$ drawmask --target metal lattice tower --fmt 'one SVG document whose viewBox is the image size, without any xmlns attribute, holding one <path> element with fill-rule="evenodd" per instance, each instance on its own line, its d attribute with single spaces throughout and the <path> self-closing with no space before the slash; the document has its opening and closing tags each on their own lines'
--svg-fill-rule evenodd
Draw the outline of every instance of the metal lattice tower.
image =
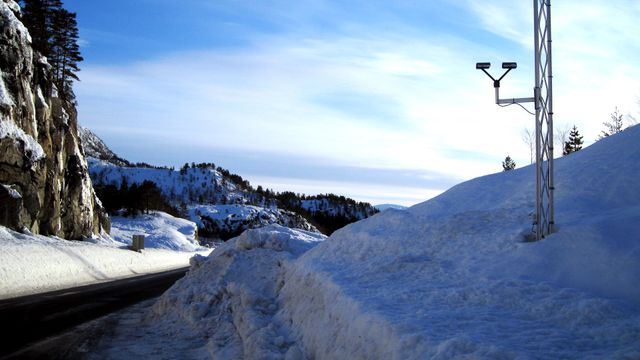
<svg viewBox="0 0 640 360">
<path fill-rule="evenodd" d="M 485 62 L 476 64 L 476 69 L 481 70 L 493 80 L 495 91 L 496 104 L 503 106 L 533 102 L 535 107 L 536 159 L 536 190 L 535 194 L 536 212 L 531 236 L 531 240 L 540 240 L 554 231 L 554 189 L 553 166 L 553 112 L 552 89 L 552 52 L 550 0 L 533 0 L 534 24 L 535 75 L 534 96 L 525 98 L 511 98 L 501 99 L 499 94 L 500 82 L 510 71 L 517 68 L 517 64 L 513 62 L 502 63 L 502 68 L 506 70 L 500 78 L 496 79 L 486 71 L 492 64 Z"/>
<path fill-rule="evenodd" d="M 536 217 L 534 221 L 536 241 L 553 232 L 554 222 L 554 189 L 553 166 L 553 111 L 552 88 L 552 49 L 550 0 L 534 0 L 534 32 L 535 54 L 535 85 L 534 92 L 536 116 Z"/>
</svg>

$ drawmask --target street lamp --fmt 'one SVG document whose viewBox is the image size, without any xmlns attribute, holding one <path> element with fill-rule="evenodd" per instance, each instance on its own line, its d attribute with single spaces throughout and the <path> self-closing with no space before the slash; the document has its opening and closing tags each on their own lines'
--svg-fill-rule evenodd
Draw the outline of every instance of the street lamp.
<svg viewBox="0 0 640 360">
<path fill-rule="evenodd" d="M 533 102 L 535 107 L 536 149 L 536 212 L 530 240 L 540 240 L 554 231 L 555 224 L 554 217 L 554 196 L 553 155 L 553 108 L 552 85 L 551 12 L 550 0 L 533 0 L 534 26 L 534 46 L 535 77 L 533 97 L 521 98 L 500 99 L 499 95 L 500 81 L 512 70 L 517 68 L 517 64 L 513 62 L 502 62 L 502 68 L 507 70 L 497 80 L 487 71 L 491 65 L 488 61 L 476 63 L 476 69 L 481 70 L 493 80 L 495 91 L 495 100 L 497 105 L 504 106 L 516 104 L 524 108 L 521 103 Z"/>
<path fill-rule="evenodd" d="M 487 71 L 491 66 L 491 62 L 477 62 L 476 65 L 476 69 L 482 70 L 488 77 L 492 79 L 494 84 L 496 104 L 501 105 L 507 104 L 508 105 L 514 104 L 518 104 L 535 101 L 534 97 L 526 98 L 518 98 L 500 99 L 499 95 L 500 81 L 512 70 L 517 68 L 517 62 L 502 62 L 502 69 L 507 69 L 500 78 L 496 79 Z"/>
</svg>

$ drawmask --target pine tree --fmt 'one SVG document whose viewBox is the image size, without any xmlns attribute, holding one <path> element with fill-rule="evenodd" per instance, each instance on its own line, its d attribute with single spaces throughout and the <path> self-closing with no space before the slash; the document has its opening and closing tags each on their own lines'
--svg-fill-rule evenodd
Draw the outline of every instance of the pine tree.
<svg viewBox="0 0 640 360">
<path fill-rule="evenodd" d="M 583 137 L 579 133 L 575 124 L 569 134 L 569 139 L 564 144 L 563 155 L 567 155 L 574 152 L 578 151 L 582 149 L 583 141 Z"/>
<path fill-rule="evenodd" d="M 53 20 L 53 14 L 58 10 L 62 8 L 62 4 L 61 0 L 21 0 L 20 3 L 22 10 L 22 21 L 29 30 L 32 40 L 32 47 L 46 57 L 51 56 L 51 45 L 50 41 L 52 36 Z"/>
<path fill-rule="evenodd" d="M 598 140 L 600 140 L 611 135 L 619 133 L 623 131 L 623 115 L 619 113 L 617 106 L 614 111 L 611 115 L 611 122 L 603 122 L 603 124 L 606 128 L 599 136 Z"/>
<path fill-rule="evenodd" d="M 65 10 L 61 0 L 22 0 L 21 3 L 23 16 L 22 20 L 29 30 L 32 38 L 32 45 L 34 49 L 47 58 L 52 68 L 52 77 L 61 98 L 72 101 L 75 97 L 72 90 L 73 80 L 80 80 L 76 74 L 80 70 L 77 64 L 83 60 L 78 43 L 78 32 L 76 14 Z"/>
<path fill-rule="evenodd" d="M 509 171 L 515 169 L 516 165 L 516 164 L 508 155 L 502 163 L 503 171 Z"/>
<path fill-rule="evenodd" d="M 83 60 L 80 54 L 79 46 L 77 42 L 79 37 L 76 18 L 76 14 L 61 8 L 54 12 L 51 45 L 51 61 L 53 72 L 53 77 L 59 91 L 64 98 L 71 100 L 75 98 L 72 90 L 73 80 L 80 81 L 76 73 L 80 70 L 77 64 Z"/>
</svg>

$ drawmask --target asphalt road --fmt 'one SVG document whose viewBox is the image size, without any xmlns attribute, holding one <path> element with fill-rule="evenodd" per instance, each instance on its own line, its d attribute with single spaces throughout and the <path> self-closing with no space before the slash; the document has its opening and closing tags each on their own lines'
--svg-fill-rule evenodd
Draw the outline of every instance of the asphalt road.
<svg viewBox="0 0 640 360">
<path fill-rule="evenodd" d="M 91 285 L 51 292 L 4 300 L 0 300 L 0 359 L 24 358 L 19 355 L 19 351 L 37 342 L 60 333 L 72 327 L 86 322 L 146 299 L 160 295 L 187 272 L 188 267 L 165 272 Z"/>
</svg>

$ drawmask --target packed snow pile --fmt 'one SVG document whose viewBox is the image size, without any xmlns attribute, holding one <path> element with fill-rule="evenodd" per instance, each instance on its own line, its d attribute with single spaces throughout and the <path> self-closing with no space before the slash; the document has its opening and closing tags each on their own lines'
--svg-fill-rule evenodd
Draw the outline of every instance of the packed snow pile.
<svg viewBox="0 0 640 360">
<path fill-rule="evenodd" d="M 145 248 L 153 248 L 166 249 L 178 251 L 192 251 L 203 250 L 197 240 L 197 227 L 195 223 L 185 219 L 177 218 L 163 212 L 156 211 L 152 211 L 148 214 L 140 214 L 134 217 L 112 217 L 112 227 L 111 236 L 117 241 L 131 246 L 133 235 L 145 235 Z"/>
<path fill-rule="evenodd" d="M 483 177 L 458 185 L 442 195 L 405 211 L 392 209 L 341 229 L 297 258 L 307 246 L 300 246 L 300 238 L 316 235 L 275 227 L 249 231 L 214 251 L 207 259 L 194 260 L 190 273 L 159 299 L 143 325 L 146 331 L 169 334 L 168 342 L 153 341 L 141 347 L 117 345 L 124 352 L 175 354 L 178 342 L 187 341 L 191 350 L 182 357 L 322 359 L 349 358 L 385 359 L 514 358 L 640 358 L 640 207 L 640 189 L 636 184 L 640 173 L 640 127 L 636 126 L 556 161 L 556 220 L 559 230 L 538 243 L 522 241 L 531 230 L 533 175 L 532 167 Z"/>
<path fill-rule="evenodd" d="M 207 254 L 212 250 L 198 246 L 195 237 L 195 224 L 186 220 L 174 218 L 165 213 L 155 213 L 134 219 L 114 218 L 112 224 L 113 238 L 104 235 L 83 241 L 69 241 L 54 237 L 26 234 L 22 234 L 0 226 L 0 299 L 55 290 L 125 277 L 156 272 L 187 266 L 191 257 L 198 254 Z M 140 253 L 129 250 L 132 234 L 142 234 L 147 236 L 145 240 L 145 249 Z"/>
<path fill-rule="evenodd" d="M 322 234 L 287 228 L 275 224 L 258 229 L 252 229 L 218 247 L 208 258 L 203 256 L 194 258 L 187 278 L 181 279 L 157 301 L 150 311 L 146 324 L 135 324 L 138 333 L 145 333 L 145 340 L 134 343 L 116 336 L 111 343 L 103 341 L 103 347 L 92 351 L 98 358 L 129 358 L 161 355 L 163 359 L 207 358 L 236 359 L 258 357 L 266 359 L 287 356 L 298 358 L 304 352 L 296 343 L 288 323 L 282 322 L 277 315 L 281 309 L 278 294 L 285 281 L 285 271 L 296 258 L 326 238 Z"/>
</svg>

